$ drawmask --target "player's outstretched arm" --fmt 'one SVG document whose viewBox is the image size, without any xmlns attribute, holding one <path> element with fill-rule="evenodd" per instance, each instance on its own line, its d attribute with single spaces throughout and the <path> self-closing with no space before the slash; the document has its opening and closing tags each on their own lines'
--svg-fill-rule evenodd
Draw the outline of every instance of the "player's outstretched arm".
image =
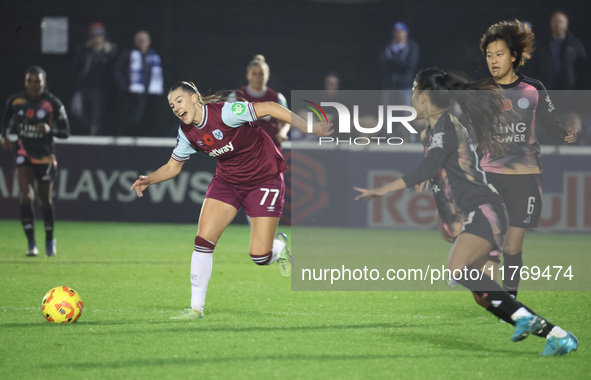
<svg viewBox="0 0 591 380">
<path fill-rule="evenodd" d="M 395 191 L 401 190 L 406 188 L 407 186 L 403 178 L 399 178 L 394 181 L 380 187 L 372 189 L 368 189 L 356 187 L 353 188 L 360 193 L 353 199 L 368 201 L 374 198 L 383 196 Z"/>
<path fill-rule="evenodd" d="M 138 197 L 143 197 L 143 192 L 149 185 L 154 184 L 168 180 L 178 175 L 182 169 L 184 162 L 180 162 L 175 160 L 171 158 L 167 163 L 154 172 L 148 175 L 140 175 L 138 179 L 134 183 L 129 190 L 135 190 Z"/>
<path fill-rule="evenodd" d="M 284 122 L 290 124 L 304 133 L 313 134 L 317 136 L 328 136 L 333 133 L 332 124 L 318 123 L 314 123 L 312 133 L 308 132 L 306 121 L 291 111 L 274 102 L 259 102 L 253 104 L 258 117 L 261 118 L 268 115 Z"/>
</svg>

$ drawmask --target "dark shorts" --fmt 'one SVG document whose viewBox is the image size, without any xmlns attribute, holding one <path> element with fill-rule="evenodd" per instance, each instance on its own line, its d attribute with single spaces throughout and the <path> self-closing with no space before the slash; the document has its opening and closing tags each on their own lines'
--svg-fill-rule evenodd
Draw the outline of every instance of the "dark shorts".
<svg viewBox="0 0 591 380">
<path fill-rule="evenodd" d="M 479 205 L 478 207 L 466 213 L 467 216 L 462 228 L 462 233 L 469 233 L 480 237 L 490 242 L 493 246 L 493 250 L 498 250 L 502 249 L 503 243 L 507 228 L 507 212 L 502 200 L 497 196 L 490 199 L 490 202 Z"/>
<path fill-rule="evenodd" d="M 212 180 L 207 190 L 205 197 L 218 200 L 233 206 L 238 210 L 243 207 L 247 215 L 251 217 L 281 217 L 284 204 L 285 187 L 283 174 L 280 175 L 272 179 L 256 185 L 234 185 L 216 176 Z"/>
<path fill-rule="evenodd" d="M 540 216 L 542 207 L 542 177 L 540 174 L 506 175 L 486 172 L 486 175 L 488 180 L 500 194 L 506 206 L 509 220 L 509 226 L 523 228 L 534 228 L 538 226 Z"/>
<path fill-rule="evenodd" d="M 21 155 L 17 155 L 16 159 L 16 163 L 17 167 L 21 167 L 26 166 L 31 167 L 34 171 L 36 179 L 42 181 L 47 181 L 52 182 L 56 179 L 57 175 L 57 162 L 55 161 L 45 164 L 33 164 L 29 158 Z"/>
</svg>

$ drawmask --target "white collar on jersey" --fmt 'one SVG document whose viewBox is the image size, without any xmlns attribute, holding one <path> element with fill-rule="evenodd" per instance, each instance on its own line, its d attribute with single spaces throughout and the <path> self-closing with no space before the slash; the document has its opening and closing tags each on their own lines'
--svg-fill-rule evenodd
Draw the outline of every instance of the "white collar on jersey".
<svg viewBox="0 0 591 380">
<path fill-rule="evenodd" d="M 200 129 L 204 128 L 205 124 L 207 123 L 208 113 L 208 109 L 207 104 L 206 104 L 202 106 L 203 110 L 203 113 L 201 122 L 198 124 L 193 123 L 194 127 L 198 129 Z"/>
<path fill-rule="evenodd" d="M 251 88 L 250 85 L 247 85 L 246 90 L 249 95 L 255 98 L 259 98 L 262 97 L 266 94 L 267 90 L 267 86 L 263 86 L 263 87 L 262 91 L 258 92 L 254 92 Z"/>
</svg>

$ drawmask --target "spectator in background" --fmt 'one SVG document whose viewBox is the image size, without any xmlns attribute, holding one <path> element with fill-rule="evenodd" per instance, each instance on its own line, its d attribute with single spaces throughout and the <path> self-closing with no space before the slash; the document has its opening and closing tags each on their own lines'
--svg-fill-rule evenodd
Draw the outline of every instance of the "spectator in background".
<svg viewBox="0 0 591 380">
<path fill-rule="evenodd" d="M 380 53 L 379 60 L 380 66 L 382 70 L 382 88 L 390 90 L 409 90 L 409 100 L 412 95 L 410 91 L 412 87 L 414 75 L 415 75 L 419 56 L 419 46 L 416 42 L 409 38 L 409 30 L 407 26 L 404 22 L 396 22 L 392 29 L 392 38 L 390 44 Z M 408 103 L 410 106 L 410 99 Z"/>
<path fill-rule="evenodd" d="M 71 110 L 76 119 L 82 123 L 84 130 L 81 134 L 99 135 L 103 132 L 102 127 L 105 93 L 110 82 L 112 66 L 116 56 L 116 45 L 107 40 L 105 27 L 101 22 L 90 24 L 89 31 L 89 38 L 87 42 L 78 48 L 73 63 L 73 71 L 75 83 L 74 93 L 71 104 Z"/>
<path fill-rule="evenodd" d="M 538 45 L 532 64 L 532 69 L 543 81 L 549 90 L 566 90 L 589 89 L 590 85 L 589 80 L 587 53 L 583 45 L 569 30 L 569 19 L 563 11 L 555 11 L 550 18 L 550 36 Z M 581 121 L 585 118 L 578 114 L 587 106 L 584 97 L 576 96 L 566 92 L 556 91 L 553 95 L 553 102 L 560 111 L 559 118 L 568 126 L 572 126 L 578 133 L 578 139 L 575 145 L 588 145 L 589 134 L 586 130 L 587 124 Z M 539 135 L 539 143 L 545 145 L 553 145 L 557 142 L 542 128 Z"/>
<path fill-rule="evenodd" d="M 283 94 L 267 86 L 270 75 L 270 69 L 263 55 L 256 55 L 253 59 L 247 66 L 246 73 L 246 77 L 248 84 L 232 92 L 228 98 L 228 102 L 235 102 L 241 98 L 252 103 L 271 101 L 275 102 L 288 109 L 287 101 Z M 277 148 L 281 151 L 281 143 L 288 140 L 288 135 L 291 125 L 269 116 L 267 116 L 254 122 L 262 127 L 265 131 L 272 139 Z"/>
<path fill-rule="evenodd" d="M 337 74 L 333 72 L 331 72 L 326 75 L 324 79 L 324 89 L 327 95 L 327 97 L 332 98 L 336 97 L 336 95 L 340 87 L 340 80 Z"/>
<path fill-rule="evenodd" d="M 392 30 L 392 38 L 390 42 L 379 55 L 379 62 L 381 70 L 382 82 L 382 89 L 385 90 L 383 98 L 383 103 L 387 105 L 411 105 L 413 79 L 416 73 L 420 50 L 418 43 L 409 38 L 409 30 L 407 25 L 403 22 L 398 21 L 394 24 Z M 405 141 L 409 141 L 410 135 L 404 127 L 400 126 L 398 130 L 396 130 L 397 136 L 402 137 Z M 396 92 L 389 91 L 396 90 Z"/>
<path fill-rule="evenodd" d="M 543 42 L 538 46 L 537 69 L 537 73 L 541 80 L 549 90 L 563 90 L 584 89 L 588 89 L 588 63 L 586 50 L 580 41 L 568 30 L 569 20 L 566 14 L 561 11 L 555 11 L 550 18 L 550 24 L 551 34 L 550 38 Z"/>
<path fill-rule="evenodd" d="M 163 94 L 163 71 L 160 57 L 151 47 L 151 39 L 149 33 L 144 30 L 139 30 L 134 37 L 134 47 L 123 52 L 116 62 L 114 68 L 114 75 L 121 97 L 120 103 L 121 109 L 122 124 L 117 135 L 130 136 L 157 136 L 163 134 L 158 131 L 159 123 L 156 119 L 160 118 L 155 111 L 159 110 L 158 104 L 159 100 L 158 95 Z"/>
</svg>

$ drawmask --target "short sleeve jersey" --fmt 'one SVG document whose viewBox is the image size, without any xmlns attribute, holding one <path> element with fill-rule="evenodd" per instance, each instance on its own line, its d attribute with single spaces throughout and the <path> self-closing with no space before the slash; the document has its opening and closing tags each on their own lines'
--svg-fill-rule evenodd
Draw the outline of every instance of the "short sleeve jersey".
<svg viewBox="0 0 591 380">
<path fill-rule="evenodd" d="M 7 101 L 6 106 L 2 118 L 2 134 L 16 133 L 18 137 L 17 146 L 17 154 L 24 156 L 34 161 L 55 154 L 53 137 L 65 138 L 69 137 L 70 131 L 69 123 L 65 109 L 61 101 L 55 96 L 45 90 L 37 100 L 31 100 L 25 91 L 21 93 L 11 96 Z M 37 123 L 47 123 L 51 128 L 50 133 L 42 133 L 37 131 Z"/>
<path fill-rule="evenodd" d="M 247 101 L 253 103 L 270 101 L 275 102 L 286 108 L 287 108 L 287 102 L 285 97 L 280 93 L 269 87 L 266 87 L 265 91 L 259 94 L 251 94 L 246 86 L 242 86 L 236 91 L 234 91 L 227 101 L 235 101 L 238 97 L 243 98 Z M 263 117 L 255 122 L 264 129 L 272 139 L 275 145 L 281 150 L 281 145 L 276 137 L 279 123 L 277 119 L 269 117 Z"/>
<path fill-rule="evenodd" d="M 479 165 L 479 160 L 476 149 L 466 128 L 452 114 L 444 113 L 436 124 L 426 132 L 426 154 L 425 159 L 420 166 L 403 177 L 407 186 L 410 187 L 429 179 L 433 185 L 438 185 L 434 190 L 434 198 L 439 209 L 444 210 L 450 206 L 454 206 L 453 215 L 457 208 L 465 212 L 469 212 L 492 196 L 496 195 L 487 183 L 485 174 Z M 450 209 L 443 213 L 448 214 Z"/>
<path fill-rule="evenodd" d="M 506 148 L 506 153 L 496 156 L 485 153 L 481 161 L 482 168 L 487 172 L 502 174 L 540 174 L 542 170 L 540 155 L 540 145 L 535 134 L 538 121 L 542 121 L 552 136 L 559 141 L 563 139 L 566 134 L 566 130 L 556 116 L 555 108 L 548 93 L 540 81 L 520 75 L 518 80 L 508 85 L 501 85 L 505 97 L 504 102 L 504 107 L 506 115 L 506 124 L 500 129 L 504 135 L 502 140 Z"/>
<path fill-rule="evenodd" d="M 202 152 L 218 160 L 216 175 L 232 184 L 239 185 L 254 185 L 275 177 L 288 168 L 285 161 L 269 136 L 255 123 L 257 116 L 252 103 L 243 102 L 233 103 L 212 103 L 204 105 L 202 121 L 197 125 L 181 123 L 179 127 L 176 146 L 172 154 L 172 159 L 179 161 L 187 161 L 192 153 Z"/>
</svg>

